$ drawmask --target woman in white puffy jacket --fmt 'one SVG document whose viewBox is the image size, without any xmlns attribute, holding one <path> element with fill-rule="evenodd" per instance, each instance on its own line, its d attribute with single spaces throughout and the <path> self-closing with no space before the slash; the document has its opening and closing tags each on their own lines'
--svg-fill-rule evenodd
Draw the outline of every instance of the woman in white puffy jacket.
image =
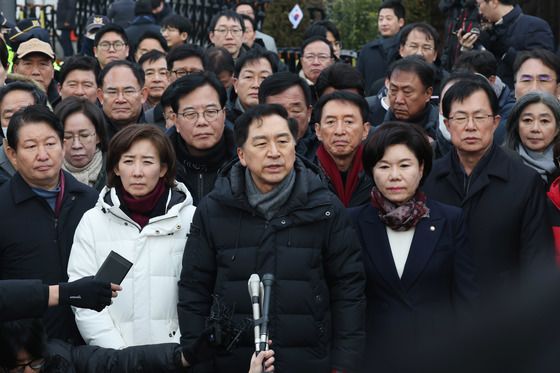
<svg viewBox="0 0 560 373">
<path fill-rule="evenodd" d="M 87 344 L 118 349 L 136 345 L 178 342 L 180 338 L 177 313 L 177 283 L 180 276 L 183 254 L 194 210 L 192 197 L 184 185 L 175 181 L 175 154 L 169 141 L 160 129 L 149 125 L 131 125 L 118 132 L 111 141 L 107 157 L 107 186 L 101 192 L 96 206 L 85 213 L 76 230 L 68 267 L 68 273 L 70 281 L 95 274 L 111 251 L 115 251 L 134 264 L 122 283 L 122 290 L 111 306 L 100 312 L 74 308 L 76 321 L 81 334 Z"/>
</svg>

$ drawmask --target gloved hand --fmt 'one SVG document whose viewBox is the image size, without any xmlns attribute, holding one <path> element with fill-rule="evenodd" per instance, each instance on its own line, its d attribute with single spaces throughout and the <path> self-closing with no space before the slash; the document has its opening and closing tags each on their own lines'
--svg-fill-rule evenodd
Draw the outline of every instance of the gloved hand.
<svg viewBox="0 0 560 373">
<path fill-rule="evenodd" d="M 110 283 L 97 280 L 96 281 L 92 275 L 72 282 L 59 284 L 59 305 L 69 305 L 81 308 L 86 308 L 98 311 L 103 310 L 106 306 L 111 304 L 112 292 Z"/>
<path fill-rule="evenodd" d="M 215 350 L 214 331 L 214 327 L 207 327 L 201 334 L 194 343 L 188 346 L 183 346 L 181 347 L 183 355 L 190 365 L 191 366 L 195 365 L 201 362 L 209 360 L 214 356 Z"/>
</svg>

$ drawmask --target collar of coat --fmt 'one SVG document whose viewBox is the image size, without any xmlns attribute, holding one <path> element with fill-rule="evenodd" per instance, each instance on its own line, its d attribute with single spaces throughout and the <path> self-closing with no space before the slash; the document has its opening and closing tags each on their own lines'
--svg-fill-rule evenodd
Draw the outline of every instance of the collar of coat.
<svg viewBox="0 0 560 373">
<path fill-rule="evenodd" d="M 282 216 L 288 214 L 295 217 L 298 222 L 302 222 L 310 220 L 317 220 L 317 214 L 313 213 L 309 216 L 308 211 L 317 208 L 322 208 L 326 211 L 331 209 L 333 203 L 341 205 L 340 201 L 328 190 L 327 183 L 317 166 L 306 160 L 296 155 L 296 160 L 294 166 L 296 173 L 296 180 L 292 193 L 288 202 L 282 207 L 276 216 Z M 245 167 L 236 159 L 231 162 L 222 169 L 217 180 L 214 188 L 207 197 L 236 209 L 241 209 L 251 213 L 257 213 L 248 203 L 245 191 Z M 327 217 L 332 215 L 328 212 Z"/>
<path fill-rule="evenodd" d="M 16 205 L 30 199 L 37 198 L 37 194 L 34 193 L 31 188 L 18 172 L 10 179 L 10 187 L 13 200 Z M 64 173 L 65 181 L 64 195 L 63 200 L 69 195 L 87 193 L 93 189 L 78 181 L 69 173 L 65 171 L 61 171 Z"/>
<path fill-rule="evenodd" d="M 510 158 L 500 147 L 495 144 L 493 144 L 488 155 L 490 158 L 485 167 L 484 170 L 479 170 L 479 173 L 483 173 L 487 175 L 496 177 L 506 181 L 510 179 L 508 165 Z M 456 151 L 454 147 L 450 152 L 440 159 L 435 162 L 432 170 L 433 176 L 436 179 L 444 178 L 453 173 L 455 168 L 453 164 L 453 156 L 452 152 Z"/>
</svg>

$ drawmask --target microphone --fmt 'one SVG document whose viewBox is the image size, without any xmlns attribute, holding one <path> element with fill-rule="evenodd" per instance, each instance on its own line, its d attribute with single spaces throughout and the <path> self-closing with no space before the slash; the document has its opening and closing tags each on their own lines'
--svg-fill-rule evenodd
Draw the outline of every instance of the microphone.
<svg viewBox="0 0 560 373">
<path fill-rule="evenodd" d="M 270 300 L 272 285 L 274 281 L 274 277 L 273 274 L 268 273 L 263 275 L 262 282 L 263 287 L 264 285 L 264 292 L 262 308 L 262 315 L 263 323 L 260 332 L 261 350 L 268 350 L 268 331 Z"/>
<path fill-rule="evenodd" d="M 260 351 L 260 324 L 258 323 L 260 318 L 260 304 L 259 300 L 260 280 L 258 274 L 252 274 L 248 281 L 248 288 L 252 303 L 252 307 L 254 324 L 254 335 L 256 353 Z"/>
</svg>

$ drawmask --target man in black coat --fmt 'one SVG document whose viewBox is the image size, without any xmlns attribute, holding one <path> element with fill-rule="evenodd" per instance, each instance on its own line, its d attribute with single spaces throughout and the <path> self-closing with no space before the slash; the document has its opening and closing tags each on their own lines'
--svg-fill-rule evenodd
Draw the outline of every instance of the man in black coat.
<svg viewBox="0 0 560 373">
<path fill-rule="evenodd" d="M 183 268 L 180 279 L 178 311 L 182 343 L 189 346 L 205 328 L 205 320 L 210 314 L 214 293 L 223 306 L 235 306 L 234 321 L 238 322 L 250 318 L 252 306 L 246 282 L 253 273 L 274 275 L 270 304 L 270 338 L 274 344 L 277 371 L 326 373 L 334 371 L 355 372 L 361 361 L 364 342 L 365 282 L 359 244 L 351 223 L 342 205 L 324 185 L 316 169 L 295 156 L 297 125 L 280 105 L 257 105 L 246 112 L 236 121 L 235 134 L 239 161 L 232 162 L 222 171 L 213 191 L 202 200 L 195 213 L 183 260 Z M 252 327 L 241 335 L 239 346 L 229 353 L 216 355 L 214 372 L 247 372 L 246 356 L 255 348 Z"/>
<path fill-rule="evenodd" d="M 360 52 L 358 58 L 357 67 L 364 79 L 366 96 L 376 95 L 377 91 L 370 90 L 375 82 L 385 77 L 390 63 L 398 56 L 399 46 L 399 38 L 398 33 L 405 23 L 405 9 L 400 1 L 386 1 L 378 8 L 378 21 L 379 37 L 365 45 Z"/>
<path fill-rule="evenodd" d="M 463 35 L 459 34 L 459 41 L 464 48 L 472 48 L 476 43 L 493 53 L 499 62 L 498 74 L 510 88 L 513 88 L 514 81 L 513 72 L 513 64 L 519 51 L 541 48 L 555 52 L 554 36 L 548 23 L 540 18 L 524 14 L 521 9 L 516 0 L 476 0 L 481 16 L 491 24 L 480 34 L 468 32 Z"/>
<path fill-rule="evenodd" d="M 464 209 L 468 231 L 468 237 L 473 250 L 482 295 L 488 296 L 494 287 L 515 285 L 519 281 L 523 282 L 525 273 L 532 269 L 541 270 L 554 264 L 552 232 L 546 213 L 545 192 L 543 182 L 535 171 L 510 157 L 493 142 L 493 134 L 500 121 L 498 100 L 491 86 L 486 81 L 472 80 L 453 85 L 446 93 L 443 100 L 443 115 L 455 149 L 435 162 L 429 177 L 423 187 L 429 197 L 447 204 L 458 206 Z"/>
<path fill-rule="evenodd" d="M 5 279 L 40 279 L 46 284 L 53 285 L 67 281 L 67 264 L 75 230 L 83 214 L 95 204 L 97 197 L 95 190 L 79 182 L 68 173 L 61 170 L 64 154 L 63 145 L 63 128 L 58 118 L 43 105 L 32 105 L 13 115 L 7 134 L 8 147 L 8 156 L 18 171 L 11 179 L 0 188 L 0 278 Z M 73 314 L 69 306 L 52 308 L 46 311 L 44 320 L 49 336 L 59 338 L 72 343 L 81 343 L 81 338 L 76 326 Z"/>
<path fill-rule="evenodd" d="M 169 130 L 168 135 L 173 145 L 177 158 L 177 180 L 185 184 L 193 197 L 195 206 L 199 203 L 200 199 L 212 190 L 220 168 L 236 156 L 232 130 L 225 125 L 225 117 L 226 93 L 223 86 L 213 73 L 187 74 L 173 83 L 173 95 L 170 99 L 175 118 L 175 126 Z"/>
<path fill-rule="evenodd" d="M 373 181 L 364 170 L 362 162 L 363 142 L 368 134 L 370 125 L 367 121 L 368 105 L 364 98 L 356 94 L 344 91 L 336 91 L 330 94 L 321 97 L 315 107 L 316 118 L 315 129 L 318 138 L 321 143 L 317 151 L 316 161 L 326 176 L 329 188 L 341 201 L 345 207 L 356 207 L 369 202 L 371 198 L 371 190 L 373 186 Z"/>
</svg>

